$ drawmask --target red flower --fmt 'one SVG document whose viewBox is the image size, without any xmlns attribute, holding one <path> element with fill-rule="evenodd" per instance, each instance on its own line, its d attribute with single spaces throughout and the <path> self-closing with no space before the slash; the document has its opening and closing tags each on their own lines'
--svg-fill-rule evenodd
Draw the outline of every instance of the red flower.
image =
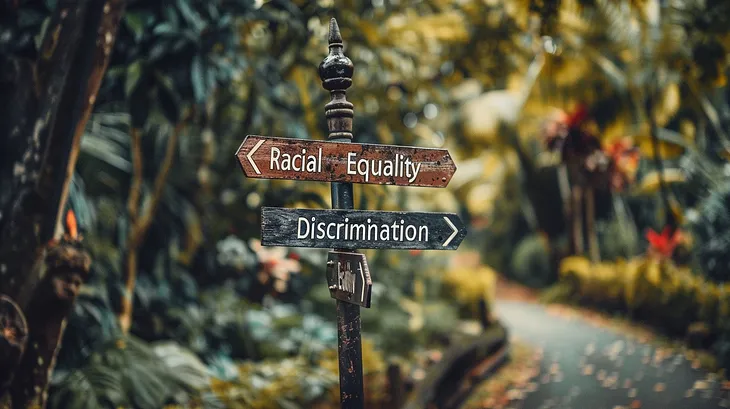
<svg viewBox="0 0 730 409">
<path fill-rule="evenodd" d="M 678 229 L 673 232 L 671 231 L 670 227 L 665 227 L 661 234 L 658 233 L 651 229 L 647 230 L 646 237 L 649 243 L 649 252 L 658 256 L 668 258 L 672 256 L 675 249 L 682 239 L 682 234 Z"/>
<path fill-rule="evenodd" d="M 595 152 L 601 149 L 600 141 L 585 125 L 590 118 L 588 109 L 585 104 L 580 104 L 575 110 L 570 113 L 562 113 L 548 122 L 542 132 L 542 136 L 547 148 L 552 151 L 557 151 L 561 153 L 562 160 L 566 162 L 579 162 Z"/>
<path fill-rule="evenodd" d="M 580 104 L 576 109 L 576 110 L 571 113 L 567 115 L 565 122 L 568 128 L 574 128 L 580 126 L 585 120 L 588 116 L 588 112 L 587 108 L 584 104 Z"/>
</svg>

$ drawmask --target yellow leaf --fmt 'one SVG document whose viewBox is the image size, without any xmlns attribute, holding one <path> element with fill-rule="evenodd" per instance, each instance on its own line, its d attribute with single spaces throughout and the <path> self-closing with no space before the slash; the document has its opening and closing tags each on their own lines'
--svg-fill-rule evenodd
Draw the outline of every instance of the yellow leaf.
<svg viewBox="0 0 730 409">
<path fill-rule="evenodd" d="M 675 144 L 660 140 L 658 142 L 660 159 L 674 159 L 684 153 L 685 148 L 680 145 Z M 637 145 L 643 156 L 650 158 L 654 156 L 654 148 L 650 136 L 637 138 Z"/>
<path fill-rule="evenodd" d="M 637 189 L 637 194 L 653 194 L 659 192 L 660 188 L 659 178 L 660 174 L 656 171 L 653 171 L 645 176 L 641 181 Z M 686 178 L 681 169 L 665 169 L 663 173 L 663 179 L 665 184 L 681 183 L 686 181 Z"/>
<path fill-rule="evenodd" d="M 591 263 L 587 258 L 579 256 L 570 256 L 572 257 L 567 257 L 562 260 L 559 271 L 561 276 L 568 273 L 574 273 L 580 276 L 585 276 L 589 274 L 591 267 Z"/>
<path fill-rule="evenodd" d="M 670 121 L 679 108 L 680 104 L 680 94 L 679 87 L 676 83 L 668 85 L 663 91 L 659 103 L 654 108 L 654 114 L 656 121 L 659 126 L 663 126 Z"/>
</svg>

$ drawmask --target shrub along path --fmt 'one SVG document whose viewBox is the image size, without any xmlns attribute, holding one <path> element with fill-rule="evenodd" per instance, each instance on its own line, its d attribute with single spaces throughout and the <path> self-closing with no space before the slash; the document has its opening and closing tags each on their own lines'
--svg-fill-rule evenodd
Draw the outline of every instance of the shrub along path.
<svg viewBox="0 0 730 409">
<path fill-rule="evenodd" d="M 531 382 L 507 391 L 506 408 L 543 409 L 553 408 L 594 409 L 640 408 L 657 409 L 693 409 L 730 407 L 730 384 L 715 374 L 702 369 L 696 356 L 656 342 L 648 331 L 626 325 L 614 325 L 613 321 L 592 313 L 586 313 L 569 308 L 539 304 L 533 297 L 523 295 L 514 298 L 515 292 L 505 287 L 497 300 L 495 313 L 511 334 L 541 351 L 542 360 L 539 372 Z"/>
</svg>

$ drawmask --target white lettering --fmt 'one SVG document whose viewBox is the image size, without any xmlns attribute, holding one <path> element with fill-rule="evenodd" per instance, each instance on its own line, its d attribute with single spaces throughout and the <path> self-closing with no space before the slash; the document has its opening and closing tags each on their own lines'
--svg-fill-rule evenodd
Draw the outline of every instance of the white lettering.
<svg viewBox="0 0 730 409">
<path fill-rule="evenodd" d="M 408 225 L 405 230 L 406 240 L 411 241 L 415 240 L 417 231 L 416 227 L 412 225 Z"/>
<path fill-rule="evenodd" d="M 309 232 L 309 221 L 305 218 L 301 217 L 300 216 L 298 220 L 297 237 L 299 239 L 306 238 Z M 302 223 L 306 224 L 306 229 L 304 233 L 302 233 Z"/>
<path fill-rule="evenodd" d="M 416 180 L 417 177 L 421 167 L 422 163 L 413 163 L 412 166 L 413 170 L 411 178 L 409 178 L 409 182 L 412 183 Z"/>
<path fill-rule="evenodd" d="M 369 164 L 367 160 L 362 159 L 358 161 L 357 169 L 359 172 L 361 176 L 362 174 L 365 178 L 365 182 L 369 181 Z M 363 170 L 362 165 L 365 165 Z"/>
<path fill-rule="evenodd" d="M 357 173 L 353 168 L 352 170 L 352 165 L 356 164 L 356 163 L 353 158 L 357 155 L 353 152 L 349 152 L 347 158 L 348 162 L 347 163 L 347 174 L 352 175 L 358 174 Z"/>
<path fill-rule="evenodd" d="M 367 218 L 360 220 L 353 220 L 348 217 L 339 222 L 333 221 L 321 222 L 315 217 L 298 217 L 296 235 L 297 239 L 319 240 L 323 239 L 332 240 L 357 241 L 394 241 L 401 242 L 408 241 L 429 242 L 429 226 L 410 224 L 404 219 L 400 219 L 380 222 Z"/>
<path fill-rule="evenodd" d="M 272 146 L 271 151 L 270 170 L 275 170 L 274 165 L 276 166 L 276 170 L 280 170 L 280 166 L 278 162 L 280 155 L 280 151 L 277 147 L 273 147 Z"/>
</svg>

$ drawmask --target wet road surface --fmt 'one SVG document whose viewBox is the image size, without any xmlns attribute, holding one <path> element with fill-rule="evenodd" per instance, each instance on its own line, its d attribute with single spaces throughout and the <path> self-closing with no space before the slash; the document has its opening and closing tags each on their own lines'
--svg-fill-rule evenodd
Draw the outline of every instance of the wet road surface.
<svg viewBox="0 0 730 409">
<path fill-rule="evenodd" d="M 542 351 L 539 374 L 523 388 L 512 390 L 508 408 L 541 409 L 697 409 L 730 407 L 730 383 L 725 382 L 716 375 L 700 369 L 697 360 L 678 351 L 654 344 L 650 341 L 584 320 L 578 315 L 555 313 L 550 307 L 529 301 L 499 300 L 496 304 L 496 315 L 517 339 Z"/>
</svg>

